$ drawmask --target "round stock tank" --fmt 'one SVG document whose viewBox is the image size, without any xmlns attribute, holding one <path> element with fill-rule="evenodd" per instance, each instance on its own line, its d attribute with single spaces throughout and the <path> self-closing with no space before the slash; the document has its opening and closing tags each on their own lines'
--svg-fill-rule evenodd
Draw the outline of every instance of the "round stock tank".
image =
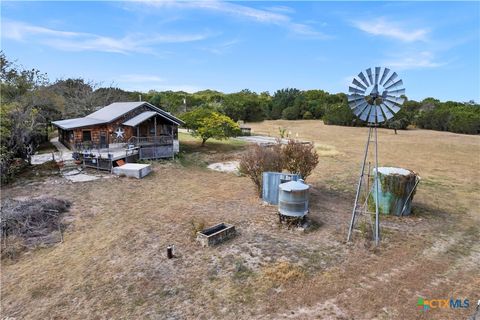
<svg viewBox="0 0 480 320">
<path fill-rule="evenodd" d="M 278 210 L 281 215 L 292 217 L 301 217 L 305 216 L 308 212 L 309 200 L 309 186 L 301 181 L 291 181 L 279 185 L 279 197 Z"/>
</svg>

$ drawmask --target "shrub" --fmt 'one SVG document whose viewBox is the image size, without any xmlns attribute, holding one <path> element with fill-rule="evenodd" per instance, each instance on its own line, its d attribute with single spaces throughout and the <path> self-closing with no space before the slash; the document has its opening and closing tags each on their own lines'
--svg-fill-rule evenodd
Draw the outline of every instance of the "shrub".
<svg viewBox="0 0 480 320">
<path fill-rule="evenodd" d="M 262 178 L 263 172 L 272 171 L 281 172 L 283 168 L 283 158 L 280 144 L 275 144 L 277 145 L 267 147 L 256 145 L 250 148 L 241 158 L 239 166 L 239 171 L 250 178 L 253 182 L 260 198 L 262 194 Z"/>
<path fill-rule="evenodd" d="M 306 111 L 303 115 L 303 119 L 308 120 L 313 119 L 313 116 L 311 112 L 310 111 Z"/>
<path fill-rule="evenodd" d="M 430 110 L 425 110 L 420 112 L 416 121 L 417 126 L 421 128 L 445 131 L 449 131 L 459 133 L 476 134 L 480 132 L 480 107 L 477 105 L 473 105 L 458 103 L 451 103 L 447 102 Z"/>
<path fill-rule="evenodd" d="M 298 109 L 294 107 L 286 107 L 282 112 L 282 119 L 290 120 L 294 120 L 298 119 Z"/>
<path fill-rule="evenodd" d="M 458 109 L 453 112 L 449 122 L 448 129 L 449 131 L 459 133 L 476 134 L 480 132 L 480 112 L 474 112 L 474 110 Z"/>
<path fill-rule="evenodd" d="M 348 105 L 344 104 L 339 104 L 327 107 L 324 114 L 323 119 L 324 123 L 328 125 L 337 125 L 352 126 L 353 124 L 354 116 Z"/>
<path fill-rule="evenodd" d="M 300 174 L 304 180 L 306 179 L 317 165 L 319 161 L 319 157 L 315 149 L 313 144 L 309 143 L 307 144 L 290 140 L 287 145 L 284 146 L 283 150 L 283 154 L 284 168 L 292 173 Z"/>
<path fill-rule="evenodd" d="M 311 110 L 312 113 L 315 119 L 319 119 L 323 118 L 323 117 L 325 113 L 325 106 L 321 105 L 315 105 Z"/>
</svg>

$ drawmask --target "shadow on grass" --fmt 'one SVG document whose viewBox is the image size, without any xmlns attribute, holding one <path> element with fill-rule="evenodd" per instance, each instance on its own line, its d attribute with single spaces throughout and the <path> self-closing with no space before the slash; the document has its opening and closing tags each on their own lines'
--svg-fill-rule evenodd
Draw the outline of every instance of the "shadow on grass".
<svg viewBox="0 0 480 320">
<path fill-rule="evenodd" d="M 187 133 L 179 133 L 180 147 L 180 152 L 178 155 L 178 160 L 181 165 L 186 166 L 194 166 L 205 167 L 215 158 L 223 158 L 231 154 L 245 150 L 247 146 L 246 142 L 234 139 L 223 140 L 209 139 L 203 147 L 201 144 L 201 139 L 194 137 Z"/>
</svg>

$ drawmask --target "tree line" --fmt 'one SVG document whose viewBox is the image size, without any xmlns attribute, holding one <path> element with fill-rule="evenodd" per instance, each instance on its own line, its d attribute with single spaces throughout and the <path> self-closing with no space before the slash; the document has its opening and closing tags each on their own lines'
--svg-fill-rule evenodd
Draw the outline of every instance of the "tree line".
<svg viewBox="0 0 480 320">
<path fill-rule="evenodd" d="M 362 126 L 366 124 L 359 120 L 351 111 L 348 105 L 347 97 L 344 93 L 331 94 L 322 90 L 307 90 L 303 91 L 293 88 L 278 89 L 272 96 L 269 92 L 256 93 L 246 89 L 239 92 L 228 94 L 212 90 L 206 90 L 191 94 L 184 92 L 174 92 L 170 91 L 162 92 L 150 91 L 145 95 L 146 100 L 175 114 L 179 114 L 198 108 L 213 109 L 231 118 L 235 121 L 241 120 L 247 122 L 282 119 L 291 120 L 306 119 L 321 119 L 326 125 Z M 443 102 L 433 98 L 427 98 L 421 101 L 416 101 L 404 96 L 406 100 L 401 110 L 391 119 L 382 126 L 397 130 L 407 129 L 411 125 L 419 128 L 469 134 L 480 134 L 480 105 L 473 101 L 465 102 L 457 102 L 451 101 Z"/>
</svg>

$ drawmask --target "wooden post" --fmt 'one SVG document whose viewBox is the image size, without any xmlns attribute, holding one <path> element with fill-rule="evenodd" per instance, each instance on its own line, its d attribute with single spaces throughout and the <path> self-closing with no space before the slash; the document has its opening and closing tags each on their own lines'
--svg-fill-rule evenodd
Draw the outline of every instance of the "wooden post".
<svg viewBox="0 0 480 320">
<path fill-rule="evenodd" d="M 154 126 L 155 140 L 157 136 L 157 120 L 155 115 L 154 120 Z"/>
<path fill-rule="evenodd" d="M 153 146 L 154 150 L 154 154 L 155 160 L 158 160 L 157 145 L 157 118 L 155 115 L 154 120 L 154 142 Z"/>
</svg>

